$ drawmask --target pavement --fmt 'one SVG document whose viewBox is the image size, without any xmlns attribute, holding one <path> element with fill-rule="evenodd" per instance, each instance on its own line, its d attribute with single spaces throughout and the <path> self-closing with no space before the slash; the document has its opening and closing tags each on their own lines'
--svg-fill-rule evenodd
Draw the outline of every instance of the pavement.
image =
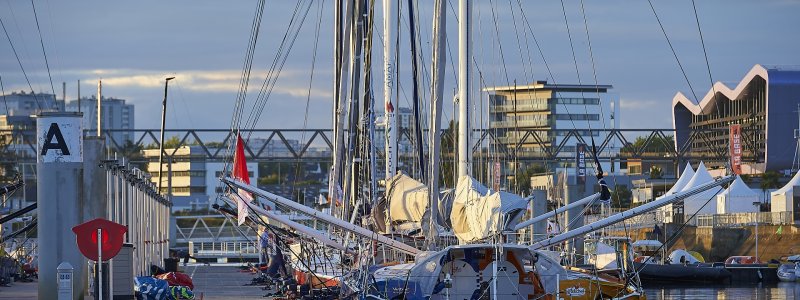
<svg viewBox="0 0 800 300">
<path fill-rule="evenodd" d="M 264 290 L 259 286 L 244 286 L 250 282 L 256 276 L 249 272 L 244 272 L 239 268 L 242 264 L 214 264 L 210 265 L 196 264 L 190 264 L 187 266 L 180 266 L 179 270 L 186 273 L 192 277 L 194 286 L 195 299 L 211 300 L 232 299 L 242 300 L 253 299 L 270 299 L 262 297 L 268 292 Z M 37 299 L 38 282 L 16 282 L 7 287 L 0 286 L 0 299 Z M 94 299 L 90 295 L 85 299 Z"/>
</svg>

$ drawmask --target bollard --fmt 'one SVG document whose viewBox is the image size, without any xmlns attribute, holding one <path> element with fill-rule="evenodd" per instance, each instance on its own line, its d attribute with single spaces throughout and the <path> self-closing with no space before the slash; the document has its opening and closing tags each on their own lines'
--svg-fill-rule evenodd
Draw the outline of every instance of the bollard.
<svg viewBox="0 0 800 300">
<path fill-rule="evenodd" d="M 68 262 L 63 262 L 57 267 L 58 289 L 58 300 L 73 300 L 73 283 L 72 285 L 73 277 L 73 266 Z"/>
</svg>

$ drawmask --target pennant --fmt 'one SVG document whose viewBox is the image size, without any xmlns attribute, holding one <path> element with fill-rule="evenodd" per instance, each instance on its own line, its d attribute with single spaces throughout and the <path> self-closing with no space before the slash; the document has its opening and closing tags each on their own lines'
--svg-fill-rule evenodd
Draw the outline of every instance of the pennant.
<svg viewBox="0 0 800 300">
<path fill-rule="evenodd" d="M 232 175 L 233 179 L 246 184 L 250 184 L 250 180 L 244 150 L 244 141 L 238 133 L 237 136 L 236 150 L 234 155 Z M 244 224 L 246 219 L 249 214 L 249 211 L 247 206 L 253 199 L 252 195 L 248 192 L 242 189 L 238 189 L 237 193 L 239 197 L 236 197 L 238 212 L 238 225 L 240 226 Z"/>
</svg>

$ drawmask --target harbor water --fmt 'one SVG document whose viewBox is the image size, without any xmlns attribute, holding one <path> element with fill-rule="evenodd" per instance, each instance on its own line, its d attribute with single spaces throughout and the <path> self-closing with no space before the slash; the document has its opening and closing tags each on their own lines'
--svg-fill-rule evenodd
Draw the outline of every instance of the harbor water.
<svg viewBox="0 0 800 300">
<path fill-rule="evenodd" d="M 645 288 L 647 299 L 667 300 L 676 299 L 745 299 L 800 299 L 800 283 L 780 282 L 782 283 L 759 285 L 744 285 L 740 284 L 732 285 L 698 285 L 694 286 L 676 285 L 668 285 L 656 286 L 650 285 Z"/>
</svg>

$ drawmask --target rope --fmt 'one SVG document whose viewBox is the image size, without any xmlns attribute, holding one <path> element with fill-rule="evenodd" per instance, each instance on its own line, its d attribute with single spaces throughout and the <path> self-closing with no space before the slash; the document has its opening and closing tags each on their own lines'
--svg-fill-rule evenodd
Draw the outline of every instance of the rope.
<svg viewBox="0 0 800 300">
<path fill-rule="evenodd" d="M 699 101 L 696 94 L 686 73 L 683 66 L 680 61 L 672 44 L 657 13 L 655 9 L 651 0 L 647 0 L 652 11 L 663 34 L 676 61 L 693 96 L 695 104 Z"/>
<path fill-rule="evenodd" d="M 41 30 L 39 25 L 38 16 L 36 12 L 36 10 L 35 5 L 33 0 L 31 0 L 31 3 L 37 30 L 39 35 L 40 43 L 42 50 L 45 63 L 51 87 L 52 92 L 54 97 L 54 102 L 56 98 L 55 93 L 55 92 L 49 65 L 45 48 L 43 41 Z M 57 103 L 54 103 L 56 106 L 57 107 Z"/>
<path fill-rule="evenodd" d="M 37 95 L 35 93 L 28 76 L 22 64 L 16 49 L 10 37 L 1 17 L 0 20 L 0 27 L 2 27 L 5 34 L 20 68 L 32 93 L 33 93 L 34 99 L 37 105 L 37 108 L 41 110 L 42 108 Z"/>
</svg>

